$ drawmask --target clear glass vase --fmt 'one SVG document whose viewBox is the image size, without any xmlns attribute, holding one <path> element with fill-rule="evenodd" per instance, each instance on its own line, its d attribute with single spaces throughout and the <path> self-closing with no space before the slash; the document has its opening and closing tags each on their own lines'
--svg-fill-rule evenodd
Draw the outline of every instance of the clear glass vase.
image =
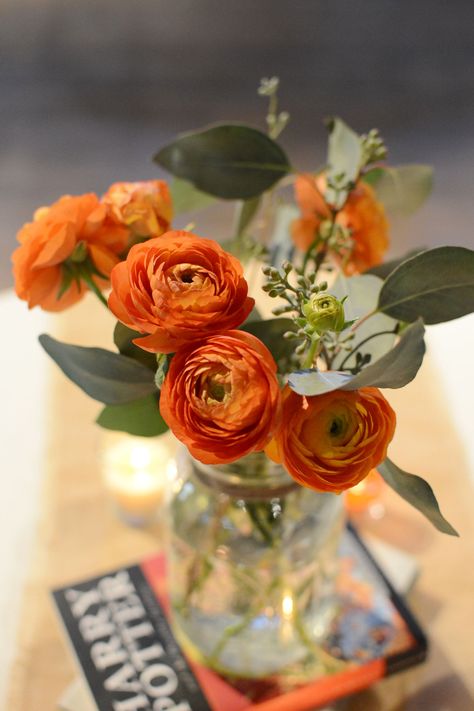
<svg viewBox="0 0 474 711">
<path fill-rule="evenodd" d="M 179 460 L 177 490 L 171 504 L 172 526 L 170 562 L 170 589 L 175 633 L 182 645 L 203 663 L 229 677 L 243 679 L 263 679 L 286 673 L 298 683 L 305 679 L 305 668 L 314 675 L 314 665 L 325 662 L 319 642 L 324 639 L 335 613 L 334 583 L 337 571 L 337 552 L 343 525 L 343 497 L 330 494 L 320 494 L 298 486 L 280 466 L 274 464 L 262 454 L 255 454 L 226 466 L 206 466 L 183 455 Z"/>
</svg>

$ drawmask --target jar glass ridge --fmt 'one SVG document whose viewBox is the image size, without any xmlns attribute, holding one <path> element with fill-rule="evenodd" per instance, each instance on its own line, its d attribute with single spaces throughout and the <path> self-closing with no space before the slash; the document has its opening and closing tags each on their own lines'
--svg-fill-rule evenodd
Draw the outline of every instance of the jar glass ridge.
<svg viewBox="0 0 474 711">
<path fill-rule="evenodd" d="M 318 642 L 324 638 L 335 612 L 334 584 L 337 571 L 337 552 L 343 525 L 343 501 L 341 496 L 314 492 L 295 483 L 282 467 L 273 463 L 261 453 L 251 455 L 229 465 L 213 466 L 203 465 L 182 452 L 178 458 L 178 481 L 171 505 L 170 586 L 174 629 L 179 641 L 202 663 L 231 677 L 259 679 L 285 673 L 299 679 L 308 665 L 312 668 L 322 660 Z"/>
</svg>

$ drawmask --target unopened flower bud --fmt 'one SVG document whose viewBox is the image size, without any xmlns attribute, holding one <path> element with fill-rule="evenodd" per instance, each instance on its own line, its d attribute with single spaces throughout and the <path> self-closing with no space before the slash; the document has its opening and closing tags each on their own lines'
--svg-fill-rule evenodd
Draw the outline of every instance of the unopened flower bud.
<svg viewBox="0 0 474 711">
<path fill-rule="evenodd" d="M 319 293 L 311 296 L 310 300 L 303 305 L 303 312 L 309 324 L 315 332 L 321 334 L 327 331 L 339 332 L 343 330 L 345 323 L 344 307 L 342 302 L 332 295 Z"/>
</svg>

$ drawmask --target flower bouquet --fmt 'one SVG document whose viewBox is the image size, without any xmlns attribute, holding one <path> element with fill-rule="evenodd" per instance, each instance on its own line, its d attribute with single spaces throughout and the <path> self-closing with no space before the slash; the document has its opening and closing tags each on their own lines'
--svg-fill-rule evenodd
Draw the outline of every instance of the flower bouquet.
<svg viewBox="0 0 474 711">
<path fill-rule="evenodd" d="M 18 234 L 20 244 L 13 256 L 16 291 L 30 305 L 53 311 L 69 308 L 91 289 L 117 319 L 113 336 L 116 351 L 65 344 L 42 334 L 41 345 L 71 380 L 103 405 L 97 424 L 136 435 L 157 436 L 170 429 L 187 450 L 180 463 L 180 484 L 173 502 L 170 586 L 177 634 L 205 663 L 231 676 L 260 678 L 285 672 L 300 680 L 315 664 L 334 669 L 342 662 L 325 652 L 322 643 L 333 613 L 337 547 L 342 525 L 342 492 L 360 484 L 375 469 L 392 488 L 443 533 L 458 535 L 441 513 L 431 486 L 419 476 L 402 471 L 386 454 L 396 426 L 396 415 L 380 389 L 403 387 L 414 378 L 424 358 L 424 326 L 460 317 L 474 310 L 474 251 L 457 246 L 418 250 L 397 261 L 383 262 L 389 243 L 389 213 L 414 211 L 431 192 L 431 169 L 421 165 L 388 166 L 385 143 L 376 129 L 359 136 L 339 118 L 328 120 L 328 162 L 311 174 L 297 170 L 277 140 L 289 119 L 277 106 L 277 79 L 263 80 L 258 93 L 268 98 L 267 132 L 242 124 L 221 124 L 182 136 L 160 150 L 153 160 L 174 176 L 170 186 L 161 180 L 113 184 L 104 195 L 65 196 L 49 207 L 40 208 Z M 220 242 L 194 234 L 195 226 L 172 230 L 173 214 L 196 212 L 219 200 L 237 202 L 235 219 Z"/>
</svg>

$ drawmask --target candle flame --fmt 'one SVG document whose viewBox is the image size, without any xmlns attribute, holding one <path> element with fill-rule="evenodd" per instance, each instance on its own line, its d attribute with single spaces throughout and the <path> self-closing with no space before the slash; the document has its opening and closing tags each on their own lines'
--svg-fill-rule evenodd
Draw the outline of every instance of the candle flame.
<svg viewBox="0 0 474 711">
<path fill-rule="evenodd" d="M 282 600 L 282 611 L 284 618 L 291 619 L 293 615 L 294 605 L 294 601 L 292 595 L 286 593 Z"/>
<path fill-rule="evenodd" d="M 149 466 L 151 462 L 151 453 L 149 447 L 142 445 L 134 445 L 130 452 L 130 464 L 134 470 L 142 470 Z"/>
</svg>

